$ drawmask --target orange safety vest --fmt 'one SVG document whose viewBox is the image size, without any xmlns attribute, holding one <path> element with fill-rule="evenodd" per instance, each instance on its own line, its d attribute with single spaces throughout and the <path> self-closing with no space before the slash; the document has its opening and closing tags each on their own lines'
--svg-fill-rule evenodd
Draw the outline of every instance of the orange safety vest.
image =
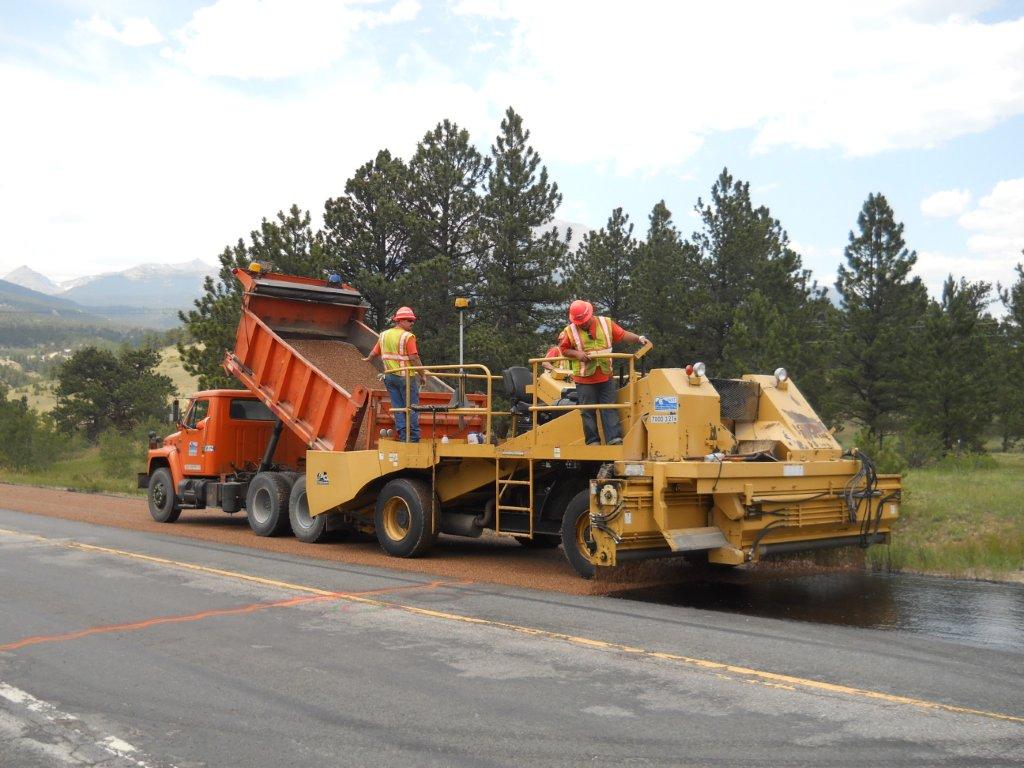
<svg viewBox="0 0 1024 768">
<path fill-rule="evenodd" d="M 595 316 L 596 333 L 592 338 L 585 329 L 570 323 L 566 328 L 564 332 L 576 350 L 588 353 L 592 359 L 583 368 L 581 373 L 581 362 L 575 359 L 571 361 L 573 375 L 584 378 L 595 375 L 599 370 L 608 375 L 612 373 L 612 362 L 610 358 L 600 356 L 612 354 L 612 322 L 609 317 Z"/>
<path fill-rule="evenodd" d="M 411 356 L 407 354 L 407 347 L 409 340 L 415 338 L 414 334 L 397 327 L 392 327 L 381 333 L 379 337 L 379 342 L 385 373 L 405 374 Z"/>
</svg>

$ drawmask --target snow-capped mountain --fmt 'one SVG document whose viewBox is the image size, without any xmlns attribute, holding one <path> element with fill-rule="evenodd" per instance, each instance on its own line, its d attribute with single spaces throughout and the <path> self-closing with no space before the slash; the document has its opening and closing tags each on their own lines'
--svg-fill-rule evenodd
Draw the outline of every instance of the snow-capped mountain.
<svg viewBox="0 0 1024 768">
<path fill-rule="evenodd" d="M 23 265 L 1 278 L 7 282 L 21 286 L 43 294 L 52 295 L 58 294 L 62 290 L 60 284 L 27 266 Z"/>
<path fill-rule="evenodd" d="M 181 309 L 191 307 L 193 300 L 201 294 L 204 277 L 217 271 L 215 267 L 199 259 L 177 264 L 142 264 L 125 270 L 85 276 L 65 281 L 57 282 L 26 266 L 20 267 L 4 277 L 6 281 L 43 293 L 67 299 L 89 307 L 144 307 L 148 309 Z"/>
</svg>

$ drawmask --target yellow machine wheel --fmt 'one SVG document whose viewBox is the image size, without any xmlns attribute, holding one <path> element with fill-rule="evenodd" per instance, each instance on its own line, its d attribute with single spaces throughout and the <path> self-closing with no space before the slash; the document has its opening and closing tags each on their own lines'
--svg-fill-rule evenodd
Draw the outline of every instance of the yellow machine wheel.
<svg viewBox="0 0 1024 768">
<path fill-rule="evenodd" d="M 434 537 L 431 529 L 432 521 L 432 512 L 435 502 L 429 485 L 421 480 L 410 478 L 398 478 L 387 483 L 378 496 L 375 515 L 375 525 L 377 538 L 383 549 L 389 554 L 400 557 L 413 557 L 425 553 L 433 545 Z"/>
<path fill-rule="evenodd" d="M 589 490 L 583 490 L 574 496 L 568 505 L 563 516 L 561 529 L 563 550 L 568 561 L 575 571 L 582 577 L 588 579 L 594 578 L 596 569 L 593 553 L 593 543 L 590 532 L 590 507 Z"/>
</svg>

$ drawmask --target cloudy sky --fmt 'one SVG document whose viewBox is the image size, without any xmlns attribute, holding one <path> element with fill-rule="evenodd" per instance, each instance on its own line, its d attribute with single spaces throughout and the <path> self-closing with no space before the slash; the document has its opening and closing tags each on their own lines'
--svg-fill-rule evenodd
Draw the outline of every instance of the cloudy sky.
<svg viewBox="0 0 1024 768">
<path fill-rule="evenodd" d="M 820 2 L 560 2 L 556 0 L 217 0 L 213 2 L 138 0 L 0 0 L 0 225 L 0 275 L 24 262 L 58 280 L 150 262 L 213 261 L 223 247 L 293 201 L 317 215 L 327 197 L 339 194 L 351 172 L 383 146 L 408 158 L 418 138 L 444 117 L 466 126 L 482 151 L 490 146 L 504 109 L 511 104 L 523 115 L 535 145 L 565 195 L 559 218 L 600 227 L 613 207 L 623 206 L 643 233 L 652 204 L 665 198 L 685 234 L 694 229 L 693 206 L 726 164 L 780 220 L 820 281 L 830 282 L 866 194 L 879 190 L 888 197 L 920 257 L 919 272 L 934 290 L 946 273 L 1009 282 L 1024 247 L 1024 3 L 975 0 Z"/>
</svg>

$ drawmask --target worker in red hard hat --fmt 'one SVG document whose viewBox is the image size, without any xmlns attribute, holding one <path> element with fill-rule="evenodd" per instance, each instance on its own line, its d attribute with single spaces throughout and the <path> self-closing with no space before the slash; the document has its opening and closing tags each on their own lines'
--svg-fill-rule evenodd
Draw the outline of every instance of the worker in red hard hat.
<svg viewBox="0 0 1024 768">
<path fill-rule="evenodd" d="M 415 334 L 411 330 L 417 318 L 410 307 L 404 305 L 395 312 L 393 318 L 394 326 L 382 332 L 376 344 L 364 361 L 369 361 L 378 355 L 382 358 L 384 369 L 384 383 L 389 393 L 399 441 L 406 441 L 406 412 L 397 410 L 419 404 L 419 384 L 425 384 L 427 372 L 423 369 L 416 342 Z M 409 441 L 415 443 L 420 441 L 419 413 L 411 410 L 408 415 Z M 406 379 L 410 376 L 414 377 L 409 384 L 410 399 L 406 404 Z M 421 369 L 417 372 L 409 370 L 410 367 Z"/>
<path fill-rule="evenodd" d="M 593 305 L 585 300 L 574 300 L 569 307 L 569 323 L 559 337 L 559 346 L 564 356 L 572 359 L 573 375 L 580 405 L 615 404 L 617 391 L 612 376 L 612 359 L 606 356 L 612 353 L 614 344 L 621 341 L 648 344 L 648 338 L 623 329 L 609 317 L 595 316 Z M 604 435 L 608 445 L 622 445 L 622 437 L 620 420 L 616 409 L 600 409 Z M 595 410 L 584 409 L 581 413 L 587 445 L 600 443 Z"/>
</svg>

